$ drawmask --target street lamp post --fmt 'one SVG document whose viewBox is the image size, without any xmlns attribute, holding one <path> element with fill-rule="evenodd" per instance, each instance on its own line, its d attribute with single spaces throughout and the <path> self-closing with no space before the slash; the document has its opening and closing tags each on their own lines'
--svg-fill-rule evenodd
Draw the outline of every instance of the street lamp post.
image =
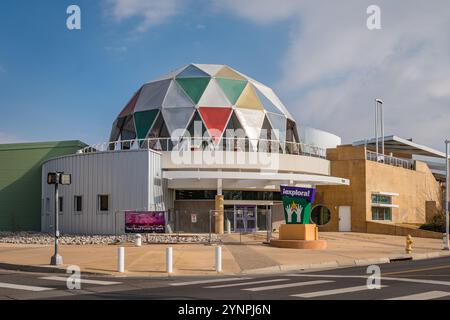
<svg viewBox="0 0 450 320">
<path fill-rule="evenodd" d="M 55 191 L 55 195 L 54 226 L 54 254 L 51 258 L 51 260 L 50 264 L 53 265 L 61 265 L 63 264 L 63 260 L 61 255 L 59 255 L 58 250 L 59 227 L 59 192 L 58 188 L 59 184 L 59 179 L 60 173 L 56 173 Z"/>
<path fill-rule="evenodd" d="M 58 249 L 58 240 L 60 236 L 59 227 L 59 184 L 64 185 L 71 185 L 71 175 L 63 172 L 49 172 L 47 176 L 47 183 L 55 185 L 55 199 L 54 203 L 55 207 L 54 212 L 55 216 L 54 217 L 54 254 L 51 258 L 50 265 L 63 265 L 63 260 L 61 255 L 59 255 Z"/>
<path fill-rule="evenodd" d="M 384 127 L 383 106 L 383 100 L 377 98 L 376 100 L 375 98 L 375 129 L 376 149 L 376 153 L 377 161 L 378 163 L 379 145 L 379 137 L 378 133 L 380 128 L 381 148 L 381 153 L 384 157 L 385 150 L 384 145 Z M 379 129 L 378 120 L 380 123 L 380 127 Z"/>
<path fill-rule="evenodd" d="M 445 142 L 446 148 L 446 177 L 445 198 L 445 212 L 446 220 L 445 233 L 446 231 L 444 249 L 446 250 L 450 250 L 449 243 L 449 191 L 450 182 L 449 179 L 450 178 L 449 173 L 449 148 L 450 140 L 446 140 Z"/>
</svg>

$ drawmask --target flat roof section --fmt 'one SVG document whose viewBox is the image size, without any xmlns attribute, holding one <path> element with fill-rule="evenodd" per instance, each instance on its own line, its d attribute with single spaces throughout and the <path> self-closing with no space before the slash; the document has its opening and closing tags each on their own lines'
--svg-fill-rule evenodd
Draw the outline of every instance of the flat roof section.
<svg viewBox="0 0 450 320">
<path fill-rule="evenodd" d="M 395 152 L 413 155 L 418 155 L 432 157 L 445 158 L 445 153 L 423 145 L 413 142 L 412 139 L 406 139 L 393 135 L 389 136 L 384 137 L 385 152 Z M 376 147 L 376 141 L 375 137 L 370 139 L 356 141 L 351 144 L 354 146 L 359 146 L 366 145 L 370 147 Z"/>
</svg>

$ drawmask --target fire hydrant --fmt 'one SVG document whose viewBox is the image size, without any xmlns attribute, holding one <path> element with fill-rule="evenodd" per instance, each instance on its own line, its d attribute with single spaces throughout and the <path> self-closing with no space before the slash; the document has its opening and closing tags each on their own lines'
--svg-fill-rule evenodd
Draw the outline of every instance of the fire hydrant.
<svg viewBox="0 0 450 320">
<path fill-rule="evenodd" d="M 413 240 L 411 236 L 412 235 L 408 235 L 406 238 L 406 246 L 405 250 L 407 254 L 410 254 L 412 252 L 412 248 Z"/>
</svg>

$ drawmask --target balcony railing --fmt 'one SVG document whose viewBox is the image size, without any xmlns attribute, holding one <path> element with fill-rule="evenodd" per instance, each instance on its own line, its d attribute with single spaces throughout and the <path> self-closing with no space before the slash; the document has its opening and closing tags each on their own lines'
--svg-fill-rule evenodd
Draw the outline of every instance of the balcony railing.
<svg viewBox="0 0 450 320">
<path fill-rule="evenodd" d="M 381 154 L 371 151 L 367 150 L 366 153 L 366 159 L 370 161 L 374 161 L 380 163 L 393 166 L 400 167 L 411 170 L 415 170 L 414 161 L 415 160 L 404 159 L 391 156 L 389 156 Z"/>
<path fill-rule="evenodd" d="M 79 150 L 79 153 L 106 152 L 111 151 L 127 150 L 150 149 L 158 151 L 188 150 L 193 151 L 208 150 L 237 151 L 250 152 L 254 151 L 261 152 L 291 154 L 322 158 L 326 158 L 326 149 L 315 146 L 302 143 L 288 142 L 281 143 L 277 140 L 258 139 L 236 138 L 222 138 L 218 143 L 214 143 L 212 139 L 208 138 L 182 138 L 175 141 L 170 138 L 155 138 L 141 139 L 125 140 L 109 142 L 105 142 L 91 145 Z"/>
</svg>

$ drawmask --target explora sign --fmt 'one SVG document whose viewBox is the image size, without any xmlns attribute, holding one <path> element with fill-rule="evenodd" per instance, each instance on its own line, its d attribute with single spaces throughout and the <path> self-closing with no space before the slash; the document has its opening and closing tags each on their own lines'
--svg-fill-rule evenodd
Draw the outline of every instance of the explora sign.
<svg viewBox="0 0 450 320">
<path fill-rule="evenodd" d="M 312 188 L 308 188 L 289 186 L 285 186 L 281 185 L 280 187 L 284 210 L 285 214 L 285 218 L 286 224 L 310 224 L 311 206 L 314 201 L 316 189 Z"/>
</svg>

